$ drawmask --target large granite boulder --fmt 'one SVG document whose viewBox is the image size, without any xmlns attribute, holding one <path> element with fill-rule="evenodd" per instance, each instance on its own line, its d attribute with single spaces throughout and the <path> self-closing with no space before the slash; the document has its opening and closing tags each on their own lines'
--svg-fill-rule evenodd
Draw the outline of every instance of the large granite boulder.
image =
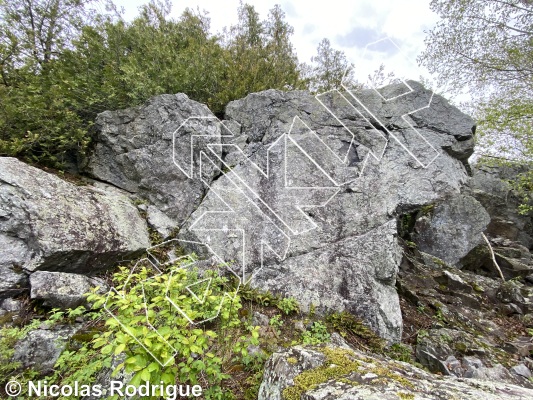
<svg viewBox="0 0 533 400">
<path fill-rule="evenodd" d="M 171 221 L 180 229 L 178 237 L 182 246 L 203 256 L 212 256 L 218 262 L 227 262 L 230 270 L 243 282 L 258 288 L 298 298 L 305 309 L 313 306 L 320 313 L 345 309 L 357 314 L 391 342 L 401 338 L 401 315 L 395 287 L 395 278 L 401 259 L 401 250 L 396 241 L 396 222 L 400 215 L 460 193 L 468 177 L 466 161 L 473 149 L 474 122 L 439 96 L 434 95 L 415 81 L 387 86 L 379 90 L 329 92 L 315 97 L 304 91 L 284 92 L 270 89 L 228 104 L 224 121 L 217 121 L 207 108 L 181 95 L 156 96 L 143 106 L 120 111 L 101 113 L 97 119 L 96 145 L 87 162 L 87 171 L 94 177 L 136 194 L 150 203 L 149 222 L 163 237 L 174 231 Z"/>
<path fill-rule="evenodd" d="M 484 399 L 498 400 L 511 399 L 530 399 L 533 395 L 533 390 L 515 385 L 496 381 L 488 373 L 485 379 L 462 379 L 454 377 L 443 377 L 429 373 L 410 364 L 333 346 L 312 349 L 298 346 L 281 350 L 273 354 L 266 364 L 262 383 L 259 390 L 258 400 L 294 400 L 298 399 L 319 400 L 340 399 L 344 400 L 359 399 L 371 400 L 394 399 Z"/>
<path fill-rule="evenodd" d="M 403 84 L 388 86 L 380 92 L 366 91 L 356 94 L 333 92 L 316 98 L 304 91 L 286 92 L 271 90 L 253 94 L 229 104 L 226 110 L 227 126 L 238 126 L 235 136 L 245 138 L 217 146 L 223 158 L 205 155 L 202 164 L 216 168 L 217 162 L 222 162 L 218 178 L 210 184 L 210 190 L 180 231 L 181 239 L 206 243 L 220 260 L 232 261 L 235 274 L 255 287 L 295 297 L 307 308 L 313 304 L 319 312 L 346 309 L 360 316 L 389 341 L 399 340 L 401 333 L 401 314 L 394 286 L 397 269 L 401 259 L 401 249 L 396 244 L 396 218 L 404 213 L 458 194 L 469 176 L 463 160 L 472 152 L 473 121 L 438 96 L 433 96 L 430 108 L 406 115 L 432 97 L 420 84 L 409 82 L 414 89 L 404 104 L 384 99 L 402 96 Z M 365 115 L 356 98 L 372 109 L 372 115 Z"/>
<path fill-rule="evenodd" d="M 99 114 L 95 122 L 96 133 L 94 149 L 86 161 L 85 172 L 95 178 L 135 194 L 142 199 L 147 200 L 173 221 L 176 228 L 199 206 L 208 186 L 196 175 L 196 154 L 202 150 L 199 145 L 205 136 L 210 136 L 213 143 L 220 143 L 220 136 L 224 135 L 212 112 L 204 105 L 189 99 L 183 94 L 156 96 L 142 106 L 116 111 L 107 111 Z M 214 169 L 202 177 L 209 182 L 214 178 Z M 193 118 L 192 123 L 180 129 L 189 118 Z M 184 173 L 176 166 L 182 166 Z"/>
<path fill-rule="evenodd" d="M 78 186 L 61 179 L 54 175 L 23 163 L 13 158 L 0 158 L 0 270 L 2 278 L 0 285 L 0 295 L 5 297 L 14 295 L 27 287 L 27 274 L 39 270 L 84 273 L 93 273 L 104 270 L 119 261 L 133 257 L 150 245 L 145 221 L 140 216 L 137 210 L 126 196 L 117 192 L 88 186 Z"/>
</svg>

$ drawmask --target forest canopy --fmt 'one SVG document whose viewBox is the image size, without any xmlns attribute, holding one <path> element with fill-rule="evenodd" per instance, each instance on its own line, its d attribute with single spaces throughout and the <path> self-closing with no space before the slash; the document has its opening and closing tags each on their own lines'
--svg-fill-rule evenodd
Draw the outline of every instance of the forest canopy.
<svg viewBox="0 0 533 400">
<path fill-rule="evenodd" d="M 325 41 L 320 44 L 318 56 L 309 64 L 300 63 L 291 41 L 292 29 L 279 5 L 274 6 L 263 20 L 252 5 L 240 3 L 237 24 L 224 29 L 222 34 L 211 34 L 207 12 L 186 9 L 179 18 L 171 18 L 171 2 L 154 0 L 140 7 L 138 14 L 133 20 L 127 22 L 112 3 L 107 3 L 103 13 L 101 2 L 90 0 L 15 0 L 0 3 L 0 155 L 14 156 L 28 161 L 60 168 L 75 164 L 90 143 L 90 128 L 97 114 L 105 110 L 125 108 L 141 104 L 154 95 L 181 92 L 198 101 L 207 104 L 215 114 L 222 115 L 226 104 L 250 93 L 268 89 L 290 90 L 340 86 L 339 72 L 349 67 L 345 56 Z"/>
</svg>

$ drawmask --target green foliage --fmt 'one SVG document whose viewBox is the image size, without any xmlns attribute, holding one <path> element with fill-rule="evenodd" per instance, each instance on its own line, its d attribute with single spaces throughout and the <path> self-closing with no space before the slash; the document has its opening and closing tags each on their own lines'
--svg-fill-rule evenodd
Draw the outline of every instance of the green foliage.
<svg viewBox="0 0 533 400">
<path fill-rule="evenodd" d="M 300 307 L 297 301 L 297 300 L 292 297 L 287 297 L 289 298 L 282 298 L 277 301 L 275 305 L 280 310 L 285 314 L 288 315 L 292 313 L 297 313 L 300 311 Z"/>
<path fill-rule="evenodd" d="M 322 93 L 334 89 L 338 89 L 342 90 L 343 76 L 345 84 L 352 86 L 355 84 L 353 74 L 349 72 L 352 66 L 348 62 L 343 51 L 333 49 L 329 40 L 325 37 L 319 44 L 317 50 L 317 55 L 311 58 L 311 65 L 304 65 L 304 74 L 308 82 L 310 90 L 314 93 Z"/>
<path fill-rule="evenodd" d="M 252 5 L 241 3 L 238 10 L 239 19 L 237 24 L 223 30 L 223 34 L 213 35 L 210 31 L 210 21 L 205 12 L 186 9 L 179 18 L 172 18 L 170 0 L 152 1 L 140 7 L 138 16 L 127 22 L 116 8 L 104 13 L 90 8 L 91 1 L 71 0 L 32 1 L 15 0 L 0 3 L 0 155 L 14 156 L 33 162 L 60 168 L 74 167 L 90 146 L 92 138 L 92 128 L 97 114 L 104 111 L 137 106 L 153 96 L 164 93 L 185 93 L 192 99 L 207 104 L 215 114 L 221 116 L 227 103 L 253 92 L 269 89 L 289 90 L 310 88 L 316 92 L 339 87 L 348 64 L 344 53 L 333 49 L 327 40 L 322 41 L 311 65 L 300 64 L 291 42 L 293 28 L 286 22 L 284 13 L 278 4 L 271 9 L 266 19 L 262 20 Z"/>
<path fill-rule="evenodd" d="M 97 114 L 105 110 L 135 106 L 158 94 L 183 92 L 193 99 L 206 104 L 217 114 L 221 114 L 228 102 L 253 92 L 272 88 L 281 90 L 304 88 L 295 52 L 290 41 L 293 29 L 285 20 L 285 15 L 279 6 L 274 7 L 263 22 L 252 5 L 240 4 L 238 25 L 225 30 L 224 36 L 210 34 L 207 14 L 186 9 L 178 19 L 170 18 L 170 1 L 153 1 L 140 7 L 138 16 L 130 22 L 124 20 L 116 9 L 106 14 L 88 10 L 88 2 L 77 0 L 31 1 L 14 0 L 0 4 L 0 155 L 9 155 L 62 168 L 74 164 L 87 149 L 91 140 L 90 129 Z"/>
<path fill-rule="evenodd" d="M 359 319 L 346 311 L 345 311 L 340 313 L 333 313 L 327 316 L 326 319 L 327 324 L 334 330 L 347 339 L 349 343 L 356 347 L 365 348 L 369 348 L 373 351 L 378 352 L 382 352 L 385 345 L 384 341 L 374 332 Z"/>
<path fill-rule="evenodd" d="M 37 328 L 40 324 L 40 320 L 34 320 L 33 322 L 23 327 L 2 327 L 0 330 L 0 385 L 3 385 L 11 379 L 17 379 L 17 374 L 20 375 L 25 372 L 20 371 L 20 363 L 12 360 L 14 352 L 14 346 L 19 340 L 24 338 L 29 332 Z"/>
<path fill-rule="evenodd" d="M 303 344 L 315 345 L 326 342 L 330 341 L 330 334 L 328 333 L 327 326 L 321 322 L 315 321 L 309 329 L 302 333 L 302 340 Z"/>
<path fill-rule="evenodd" d="M 281 318 L 281 315 L 277 314 L 272 317 L 271 317 L 269 321 L 269 325 L 273 327 L 279 336 L 280 332 L 281 334 L 280 328 L 283 326 L 284 322 Z"/>
<path fill-rule="evenodd" d="M 250 287 L 249 285 L 244 285 L 240 288 L 239 293 L 243 300 L 248 300 L 263 306 L 270 306 L 274 305 L 277 301 L 277 297 L 270 292 L 266 291 L 262 291 L 258 289 Z"/>
<path fill-rule="evenodd" d="M 117 366 L 115 373 L 123 369 L 127 373 L 134 373 L 129 384 L 138 385 L 148 381 L 172 384 L 176 381 L 202 385 L 209 388 L 205 394 L 207 398 L 222 398 L 221 382 L 228 377 L 222 370 L 223 359 L 215 353 L 218 335 L 234 330 L 240 324 L 237 311 L 241 307 L 239 298 L 233 293 L 224 294 L 228 288 L 226 279 L 209 270 L 203 278 L 212 280 L 202 282 L 197 272 L 183 269 L 178 266 L 166 273 L 154 276 L 149 275 L 152 271 L 144 267 L 131 273 L 124 268 L 116 274 L 114 280 L 119 290 L 113 293 L 107 298 L 96 293 L 89 296 L 88 300 L 100 306 L 105 302 L 108 309 L 113 310 L 114 317 L 106 321 L 107 331 L 92 341 L 92 347 L 99 350 L 101 354 L 110 356 L 124 354 L 124 362 Z M 199 282 L 194 288 L 205 295 L 205 299 L 202 303 L 187 294 L 187 286 Z M 188 319 L 195 321 L 208 321 L 217 317 L 217 331 L 207 323 L 203 325 L 192 325 Z M 165 294 L 180 306 L 181 312 L 170 306 Z M 243 344 L 236 344 L 235 349 L 245 356 L 246 350 Z M 250 333 L 253 343 L 257 342 L 258 334 L 255 330 Z"/>
<path fill-rule="evenodd" d="M 262 365 L 264 361 L 261 351 L 254 354 L 250 354 L 248 349 L 252 346 L 259 346 L 259 327 L 248 327 L 248 335 L 240 336 L 236 343 L 234 344 L 233 349 L 233 353 L 237 355 L 232 360 L 241 362 L 244 366 L 250 369 L 254 370 L 257 365 Z"/>
<path fill-rule="evenodd" d="M 411 363 L 414 361 L 412 357 L 410 348 L 400 343 L 392 344 L 387 350 L 386 348 L 385 354 L 393 359 L 400 361 Z"/>
<path fill-rule="evenodd" d="M 262 306 L 274 306 L 280 310 L 286 315 L 293 313 L 298 313 L 300 310 L 300 306 L 296 299 L 292 297 L 284 297 L 272 294 L 271 292 L 259 290 L 259 289 L 250 287 L 249 285 L 244 285 L 240 288 L 239 293 L 242 299 L 245 300 L 251 301 Z"/>
<path fill-rule="evenodd" d="M 413 232 L 416 221 L 416 212 L 408 213 L 404 214 L 399 218 L 398 227 L 398 231 L 401 238 L 408 240 L 411 238 L 411 233 Z"/>
<path fill-rule="evenodd" d="M 468 92 L 472 100 L 466 107 L 477 119 L 478 152 L 483 156 L 482 162 L 504 165 L 522 164 L 525 172 L 518 174 L 512 183 L 522 202 L 520 213 L 530 213 L 532 208 L 533 168 L 533 45 L 533 7 L 525 1 L 472 0 L 432 0 L 430 8 L 442 18 L 430 32 L 425 41 L 427 46 L 419 60 L 433 73 L 437 74 L 441 84 L 446 85 L 448 90 L 456 94 Z"/>
<path fill-rule="evenodd" d="M 103 370 L 111 368 L 113 363 L 113 354 L 104 354 L 91 342 L 85 342 L 81 347 L 77 346 L 72 348 L 68 348 L 62 352 L 54 367 L 54 374 L 48 378 L 51 382 L 74 386 L 76 382 L 83 382 L 83 384 L 90 384 L 95 383 L 98 376 Z"/>
<path fill-rule="evenodd" d="M 426 330 L 422 329 L 418 331 L 417 337 L 417 341 L 421 341 L 422 339 L 427 337 L 429 336 L 429 332 Z"/>
</svg>

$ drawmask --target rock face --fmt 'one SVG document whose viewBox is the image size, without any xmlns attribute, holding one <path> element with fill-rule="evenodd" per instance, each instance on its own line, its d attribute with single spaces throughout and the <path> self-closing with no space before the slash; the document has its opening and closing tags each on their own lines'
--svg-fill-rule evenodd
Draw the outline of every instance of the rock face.
<svg viewBox="0 0 533 400">
<path fill-rule="evenodd" d="M 533 258 L 530 251 L 533 247 L 533 226 L 532 213 L 525 215 L 520 214 L 518 207 L 521 202 L 507 181 L 524 171 L 519 167 L 475 165 L 473 169 L 473 176 L 466 190 L 481 203 L 490 216 L 490 221 L 486 229 L 486 235 L 490 242 L 497 263 L 506 279 L 523 278 L 533 282 Z M 463 267 L 481 274 L 493 276 L 498 276 L 492 256 L 486 243 L 481 243 L 472 250 L 461 262 Z"/>
<path fill-rule="evenodd" d="M 398 300 L 394 287 L 396 274 L 401 258 L 401 250 L 396 244 L 396 219 L 401 214 L 458 194 L 468 178 L 464 160 L 472 151 L 473 121 L 438 96 L 433 97 L 431 107 L 403 118 L 397 118 L 430 98 L 429 93 L 415 82 L 409 82 L 415 90 L 405 98 L 405 103 L 384 100 L 377 91 L 365 91 L 356 95 L 372 110 L 374 116 L 362 117 L 363 110 L 349 93 L 330 93 L 317 99 L 305 92 L 283 92 L 272 90 L 253 94 L 229 104 L 226 111 L 227 127 L 239 127 L 232 142 L 220 145 L 221 159 L 205 157 L 203 163 L 216 167 L 218 161 L 223 164 L 207 195 L 182 228 L 180 239 L 207 243 L 220 260 L 233 260 L 233 270 L 243 280 L 257 287 L 297 298 L 305 308 L 315 305 L 319 312 L 347 309 L 361 317 L 384 337 L 392 341 L 399 340 L 401 332 L 401 318 Z M 400 84 L 387 87 L 380 94 L 386 98 L 401 96 L 405 87 Z"/>
<path fill-rule="evenodd" d="M 459 193 L 468 176 L 465 161 L 472 152 L 474 122 L 439 96 L 433 96 L 418 83 L 409 81 L 407 85 L 395 83 L 377 91 L 349 92 L 331 92 L 315 97 L 304 91 L 284 92 L 272 90 L 252 94 L 227 106 L 225 121 L 217 121 L 207 108 L 180 94 L 157 96 L 141 107 L 100 114 L 97 119 L 96 146 L 87 161 L 86 171 L 94 177 L 128 191 L 149 202 L 148 215 L 150 225 L 164 237 L 180 226 L 179 238 L 188 249 L 221 262 L 231 262 L 229 269 L 242 281 L 258 288 L 296 297 L 305 309 L 314 306 L 319 312 L 349 310 L 362 318 L 390 342 L 399 340 L 401 333 L 401 314 L 394 286 L 402 251 L 396 242 L 396 220 L 399 215 Z"/>
<path fill-rule="evenodd" d="M 490 223 L 487 229 L 487 233 L 493 237 L 501 237 L 520 244 L 525 247 L 531 249 L 533 248 L 533 224 L 532 215 L 521 215 L 517 212 L 520 201 L 513 192 L 506 180 L 514 178 L 518 173 L 523 172 L 517 167 L 504 167 L 476 166 L 474 172 L 470 185 L 473 195 L 483 206 L 487 210 L 491 217 Z"/>
<path fill-rule="evenodd" d="M 143 106 L 117 111 L 109 111 L 99 114 L 95 122 L 97 133 L 94 151 L 87 161 L 86 171 L 95 178 L 137 195 L 141 198 L 147 200 L 175 222 L 174 226 L 179 226 L 199 205 L 206 191 L 206 185 L 199 179 L 189 179 L 176 165 L 181 165 L 187 172 L 196 171 L 198 167 L 196 154 L 201 150 L 197 143 L 202 141 L 197 136 L 211 136 L 212 143 L 220 143 L 221 129 L 214 121 L 216 119 L 206 106 L 191 100 L 184 94 L 155 96 Z M 209 182 L 213 177 L 215 171 L 204 167 L 204 178 Z M 187 119 L 196 118 L 184 129 L 178 129 Z"/>
<path fill-rule="evenodd" d="M 483 241 L 482 234 L 490 221 L 490 217 L 481 204 L 474 197 L 464 194 L 460 194 L 442 202 L 416 220 L 414 240 L 420 250 L 437 257 L 451 265 L 458 265 L 462 259 L 475 247 Z"/>
<path fill-rule="evenodd" d="M 465 269 L 458 269 L 433 256 L 422 253 L 416 248 L 408 251 L 399 272 L 398 283 L 404 320 L 404 342 L 414 346 L 416 360 L 432 372 L 459 377 L 501 381 L 528 387 L 533 387 L 522 367 L 518 367 L 519 374 L 512 367 L 522 365 L 533 369 L 533 360 L 530 356 L 530 351 L 533 347 L 533 339 L 527 333 L 533 326 L 533 286 L 514 280 L 503 282 L 498 275 L 482 276 Z"/>
<path fill-rule="evenodd" d="M 30 295 L 32 299 L 43 300 L 43 305 L 62 309 L 75 308 L 87 302 L 83 294 L 89 293 L 90 288 L 99 287 L 101 292 L 106 293 L 108 288 L 102 279 L 92 278 L 77 274 L 57 272 L 37 271 L 30 275 L 30 284 L 31 288 Z"/>
<path fill-rule="evenodd" d="M 73 326 L 57 326 L 52 329 L 40 328 L 29 332 L 26 337 L 15 344 L 14 350 L 13 361 L 20 362 L 23 368 L 31 368 L 44 374 L 52 372 L 55 364 L 64 349 L 70 337 L 76 332 L 77 328 Z"/>
<path fill-rule="evenodd" d="M 13 158 L 0 158 L 0 262 L 0 270 L 2 277 L 0 296 L 11 296 L 26 288 L 27 282 L 26 273 L 41 270 L 86 273 L 93 273 L 109 267 L 118 261 L 132 257 L 149 246 L 146 224 L 128 198 L 118 193 L 90 187 L 78 186 L 63 180 L 51 174 L 25 164 Z"/>
<path fill-rule="evenodd" d="M 530 399 L 533 395 L 533 390 L 505 383 L 491 381 L 489 375 L 487 380 L 472 380 L 432 375 L 407 363 L 392 360 L 375 356 L 368 356 L 357 351 L 334 347 L 325 347 L 313 349 L 297 346 L 273 354 L 266 364 L 262 383 L 259 392 L 258 400 L 294 400 L 298 399 L 319 400 L 340 399 L 345 400 L 358 399 L 373 400 L 406 398 L 419 399 L 491 399 L 495 400 L 508 399 Z"/>
</svg>

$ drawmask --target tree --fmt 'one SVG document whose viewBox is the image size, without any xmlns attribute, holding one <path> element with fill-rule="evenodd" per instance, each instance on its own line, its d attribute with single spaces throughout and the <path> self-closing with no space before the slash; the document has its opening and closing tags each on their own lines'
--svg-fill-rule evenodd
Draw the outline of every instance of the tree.
<svg viewBox="0 0 533 400">
<path fill-rule="evenodd" d="M 526 166 L 525 171 L 517 176 L 514 185 L 525 200 L 521 210 L 525 212 L 531 209 L 528 204 L 533 186 L 533 5 L 529 0 L 432 0 L 431 9 L 440 15 L 441 21 L 426 35 L 426 48 L 419 58 L 420 63 L 428 67 L 429 71 L 438 75 L 439 83 L 447 85 L 450 92 L 457 93 L 465 90 L 473 97 L 469 108 L 478 120 L 478 132 L 492 147 L 484 161 L 497 161 L 501 163 L 518 163 Z"/>
<path fill-rule="evenodd" d="M 351 70 L 351 66 L 347 59 L 343 51 L 333 49 L 329 40 L 325 38 L 319 43 L 317 50 L 317 55 L 311 58 L 311 66 L 304 66 L 309 84 L 310 90 L 315 93 L 319 93 L 335 89 L 342 89 L 343 77 L 345 78 L 345 83 L 350 84 L 353 80 L 352 74 L 345 76 L 346 72 Z"/>
<path fill-rule="evenodd" d="M 293 27 L 288 24 L 285 20 L 285 14 L 279 5 L 275 5 L 270 11 L 265 26 L 267 40 L 265 45 L 266 55 L 269 65 L 269 69 L 267 73 L 270 82 L 266 85 L 279 87 L 282 83 L 284 89 L 295 89 L 302 88 L 302 82 L 298 65 L 298 59 L 290 39 L 294 31 Z"/>
<path fill-rule="evenodd" d="M 43 70 L 52 59 L 57 58 L 79 33 L 84 20 L 89 16 L 86 7 L 93 0 L 15 0 L 0 3 L 0 39 L 1 65 L 12 70 L 17 66 L 22 65 L 30 66 L 34 72 Z M 8 71 L 2 67 L 2 77 L 5 77 Z"/>
<path fill-rule="evenodd" d="M 226 32 L 224 43 L 225 52 L 224 57 L 224 87 L 217 95 L 219 99 L 218 103 L 224 105 L 231 101 L 245 96 L 249 93 L 270 89 L 302 89 L 306 86 L 301 78 L 296 54 L 289 39 L 294 29 L 284 20 L 285 15 L 279 6 L 275 6 L 270 12 L 267 20 L 263 22 L 253 6 L 242 2 L 239 7 L 239 19 L 237 25 L 231 27 Z"/>
<path fill-rule="evenodd" d="M 82 122 L 71 106 L 69 99 L 63 95 L 63 89 L 56 80 L 56 69 L 60 58 L 79 34 L 82 26 L 91 18 L 86 7 L 91 1 L 73 0 L 14 0 L 0 3 L 0 93 L 2 97 L 0 112 L 0 154 L 20 156 L 35 161 L 46 158 L 53 164 L 59 161 L 72 150 L 76 151 L 84 147 L 87 143 Z"/>
<path fill-rule="evenodd" d="M 272 88 L 281 90 L 304 88 L 296 55 L 289 39 L 293 31 L 279 6 L 274 7 L 263 22 L 253 6 L 240 3 L 238 24 L 230 29 L 224 38 L 209 33 L 209 19 L 205 13 L 188 9 L 177 19 L 170 17 L 171 5 L 170 0 L 153 0 L 139 8 L 139 14 L 131 21 L 125 21 L 113 5 L 105 13 L 89 12 L 87 6 L 91 0 L 14 0 L 9 3 L 0 3 L 0 153 L 60 168 L 75 165 L 90 143 L 89 131 L 98 113 L 110 109 L 119 109 L 141 104 L 151 97 L 163 93 L 185 93 L 191 98 L 208 105 L 214 113 L 221 116 L 227 103 L 251 93 Z"/>
</svg>

